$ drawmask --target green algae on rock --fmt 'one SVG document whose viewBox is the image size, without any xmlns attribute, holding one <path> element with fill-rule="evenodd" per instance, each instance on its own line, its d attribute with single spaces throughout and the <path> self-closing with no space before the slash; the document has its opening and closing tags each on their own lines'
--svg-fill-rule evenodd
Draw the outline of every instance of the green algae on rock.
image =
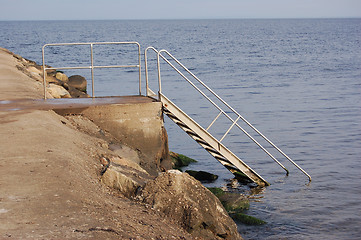
<svg viewBox="0 0 361 240">
<path fill-rule="evenodd" d="M 220 188 L 208 188 L 220 201 L 231 217 L 233 219 L 238 222 L 248 225 L 262 225 L 268 223 L 264 221 L 255 217 L 247 215 L 243 213 L 244 211 L 249 209 L 250 206 L 249 201 L 246 197 L 238 193 L 233 193 L 227 192 L 223 190 Z"/>
<path fill-rule="evenodd" d="M 173 168 L 176 169 L 180 169 L 182 167 L 187 166 L 191 163 L 197 162 L 196 160 L 188 157 L 182 154 L 171 152 L 170 151 L 170 156 L 173 163 Z"/>
<path fill-rule="evenodd" d="M 267 223 L 267 222 L 264 221 L 255 217 L 247 215 L 243 213 L 233 213 L 235 214 L 231 214 L 232 219 L 233 219 L 238 222 L 248 225 L 263 225 Z"/>
</svg>

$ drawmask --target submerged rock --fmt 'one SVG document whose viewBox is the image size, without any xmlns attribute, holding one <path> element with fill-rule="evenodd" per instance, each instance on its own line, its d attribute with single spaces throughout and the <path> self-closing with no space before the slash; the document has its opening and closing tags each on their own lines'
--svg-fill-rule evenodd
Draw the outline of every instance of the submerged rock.
<svg viewBox="0 0 361 240">
<path fill-rule="evenodd" d="M 202 182 L 213 182 L 218 179 L 218 176 L 214 174 L 208 172 L 202 171 L 186 170 L 185 172 L 187 173 L 196 179 Z"/>
<path fill-rule="evenodd" d="M 221 188 L 208 188 L 221 202 L 225 208 L 232 218 L 233 219 L 238 222 L 248 225 L 262 225 L 268 223 L 264 221 L 255 217 L 244 214 L 243 212 L 249 209 L 249 201 L 247 197 L 239 193 L 235 193 L 223 191 Z"/>
<path fill-rule="evenodd" d="M 188 166 L 190 163 L 197 162 L 197 161 L 182 154 L 171 152 L 170 151 L 170 156 L 173 163 L 173 168 L 176 169 L 180 169 L 181 167 Z"/>
<path fill-rule="evenodd" d="M 264 221 L 255 217 L 247 215 L 243 213 L 234 213 L 236 214 L 232 214 L 232 218 L 238 222 L 240 222 L 247 225 L 263 225 L 267 223 L 267 222 Z"/>
<path fill-rule="evenodd" d="M 183 228 L 195 237 L 200 237 L 206 239 L 242 239 L 237 230 L 235 223 L 229 216 L 219 200 L 198 181 L 188 175 L 177 170 L 171 170 L 160 175 L 153 181 L 149 181 L 144 187 L 141 192 L 139 199 L 143 202 L 162 212 L 175 221 Z"/>
<path fill-rule="evenodd" d="M 221 202 L 225 208 L 229 213 L 233 213 L 238 212 L 236 213 L 242 212 L 245 210 L 249 209 L 249 201 L 247 197 L 242 194 L 223 191 L 221 188 L 208 188 Z"/>
</svg>

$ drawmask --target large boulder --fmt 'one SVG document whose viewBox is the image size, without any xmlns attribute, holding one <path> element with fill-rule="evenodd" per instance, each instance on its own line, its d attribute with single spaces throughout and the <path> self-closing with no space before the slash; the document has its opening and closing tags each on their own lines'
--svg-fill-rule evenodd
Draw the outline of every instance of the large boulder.
<svg viewBox="0 0 361 240">
<path fill-rule="evenodd" d="M 109 187 L 113 188 L 117 190 L 126 197 L 130 198 L 136 196 L 138 189 L 144 186 L 146 182 L 153 178 L 144 170 L 140 166 L 133 162 L 122 158 L 116 157 L 113 159 L 109 159 L 111 160 L 106 167 L 101 178 L 101 182 Z"/>
<path fill-rule="evenodd" d="M 68 78 L 68 85 L 83 92 L 86 92 L 87 90 L 87 81 L 83 76 L 77 75 L 73 75 Z"/>
<path fill-rule="evenodd" d="M 237 230 L 236 225 L 222 205 L 218 198 L 213 194 L 198 181 L 187 174 L 176 170 L 170 170 L 160 175 L 153 181 L 147 182 L 142 191 L 139 197 L 141 201 L 164 213 L 166 215 L 171 218 L 187 231 L 193 235 L 191 236 L 207 239 L 242 239 Z"/>
</svg>

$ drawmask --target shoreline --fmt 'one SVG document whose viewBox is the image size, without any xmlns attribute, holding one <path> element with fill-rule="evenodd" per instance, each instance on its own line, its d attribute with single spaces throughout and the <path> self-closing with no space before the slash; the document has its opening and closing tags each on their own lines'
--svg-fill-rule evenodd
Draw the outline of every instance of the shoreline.
<svg viewBox="0 0 361 240">
<path fill-rule="evenodd" d="M 116 163 L 111 160 L 115 155 L 110 146 L 115 137 L 83 116 L 61 116 L 50 110 L 25 109 L 21 111 L 0 112 L 1 153 L 0 184 L 2 191 L 0 198 L 0 236 L 16 239 L 63 238 L 105 239 L 109 238 L 128 239 L 241 239 L 235 224 L 225 211 L 219 200 L 197 181 L 185 174 L 173 170 L 161 173 L 159 168 L 159 176 L 152 175 L 133 162 L 125 161 L 123 156 L 119 156 Z M 42 78 L 35 70 L 29 71 L 31 62 L 0 47 L 0 97 L 1 101 L 21 99 L 42 99 Z M 142 192 L 133 197 L 126 197 L 126 194 L 103 183 L 103 177 L 112 169 L 122 168 L 140 176 L 143 171 L 147 175 L 145 183 L 141 186 Z M 212 222 L 197 222 L 205 216 L 219 222 L 218 225 Z M 189 214 L 189 223 L 180 221 L 185 213 Z M 202 205 L 209 206 L 207 211 L 197 210 Z M 101 131 L 106 132 L 104 136 L 97 135 Z M 167 200 L 174 202 L 167 206 Z M 162 184 L 172 182 L 171 186 Z M 193 200 L 201 195 L 200 200 Z M 184 201 L 180 206 L 179 201 Z"/>
</svg>

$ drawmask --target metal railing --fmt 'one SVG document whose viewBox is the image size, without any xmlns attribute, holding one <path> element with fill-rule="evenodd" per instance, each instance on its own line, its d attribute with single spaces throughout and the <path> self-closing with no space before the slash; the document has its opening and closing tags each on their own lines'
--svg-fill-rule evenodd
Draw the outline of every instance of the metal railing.
<svg viewBox="0 0 361 240">
<path fill-rule="evenodd" d="M 287 155 L 271 141 L 256 128 L 240 114 L 235 110 L 225 101 L 196 76 L 178 60 L 167 51 L 163 50 L 158 51 L 153 47 L 148 47 L 145 51 L 145 74 L 147 93 L 154 93 L 149 87 L 148 78 L 148 69 L 147 54 L 148 50 L 153 50 L 157 55 L 158 80 L 159 88 L 159 94 L 163 93 L 162 92 L 161 74 L 160 65 L 160 59 L 162 59 L 176 71 L 185 80 L 216 108 L 219 110 L 218 115 L 212 120 L 210 124 L 206 129 L 208 131 L 217 120 L 222 114 L 231 121 L 231 125 L 224 134 L 224 135 L 218 140 L 220 144 L 234 126 L 235 126 L 239 129 L 260 148 L 279 165 L 285 170 L 288 176 L 289 172 L 278 160 L 241 126 L 237 123 L 240 119 L 245 123 L 260 136 L 289 161 L 294 165 L 303 173 L 308 177 L 310 182 L 312 177 L 297 164 Z M 165 54 L 169 57 L 174 61 L 190 75 L 195 80 L 199 83 L 206 89 L 217 99 L 228 108 L 228 110 L 235 114 L 237 117 L 235 120 L 224 110 L 218 105 L 200 89 L 190 80 L 161 53 Z"/>
<path fill-rule="evenodd" d="M 46 79 L 46 70 L 54 70 L 77 69 L 90 69 L 91 73 L 92 83 L 91 82 L 92 90 L 92 97 L 95 97 L 94 92 L 94 69 L 105 68 L 139 68 L 139 95 L 141 95 L 141 55 L 140 44 L 137 42 L 90 42 L 86 43 L 63 43 L 45 44 L 42 48 L 43 71 L 44 96 L 44 99 L 46 99 L 46 86 L 47 88 Z M 45 48 L 49 46 L 69 46 L 72 45 L 90 45 L 90 54 L 91 62 L 90 66 L 83 66 L 63 67 L 46 67 L 45 60 Z M 137 45 L 138 49 L 138 63 L 131 65 L 118 65 L 98 66 L 94 65 L 94 50 L 93 52 L 94 45 L 124 45 L 127 44 L 132 44 Z"/>
</svg>

